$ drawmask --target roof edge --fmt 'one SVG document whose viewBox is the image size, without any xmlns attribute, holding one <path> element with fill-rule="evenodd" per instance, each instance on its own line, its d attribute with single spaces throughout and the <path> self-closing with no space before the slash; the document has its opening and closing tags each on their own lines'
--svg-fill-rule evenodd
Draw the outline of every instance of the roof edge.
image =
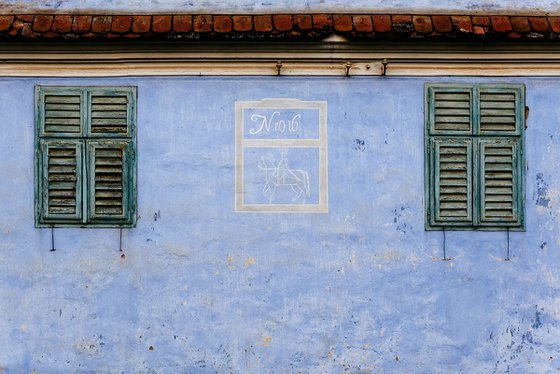
<svg viewBox="0 0 560 374">
<path fill-rule="evenodd" d="M 423 41 L 458 40 L 556 41 L 560 39 L 560 16 L 481 15 L 427 14 L 343 14 L 335 13 L 239 15 L 227 14 L 214 15 L 208 14 L 118 14 L 50 13 L 46 14 L 0 14 L 0 39 L 15 40 L 151 40 L 157 39 L 178 40 L 269 40 L 322 39 L 335 34 L 349 39 L 368 40 L 419 40 Z"/>
</svg>

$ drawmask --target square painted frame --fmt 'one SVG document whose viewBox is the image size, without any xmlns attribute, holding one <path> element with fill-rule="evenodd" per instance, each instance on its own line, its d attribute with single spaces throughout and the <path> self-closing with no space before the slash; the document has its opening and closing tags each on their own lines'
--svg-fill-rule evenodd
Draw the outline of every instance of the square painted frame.
<svg viewBox="0 0 560 374">
<path fill-rule="evenodd" d="M 257 101 L 239 101 L 235 103 L 235 196 L 234 200 L 235 212 L 287 213 L 328 213 L 328 149 L 327 126 L 327 101 L 304 101 L 297 99 L 275 98 L 273 99 L 264 99 Z M 296 147 L 319 148 L 319 200 L 317 204 L 245 204 L 244 199 L 244 187 L 243 152 L 246 147 Z M 319 139 L 245 139 L 244 134 L 245 119 L 244 115 L 245 109 L 313 109 L 319 111 Z"/>
</svg>

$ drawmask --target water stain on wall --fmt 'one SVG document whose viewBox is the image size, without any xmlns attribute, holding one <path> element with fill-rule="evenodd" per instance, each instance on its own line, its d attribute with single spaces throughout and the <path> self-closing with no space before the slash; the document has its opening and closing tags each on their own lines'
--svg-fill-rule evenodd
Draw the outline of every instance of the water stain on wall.
<svg viewBox="0 0 560 374">
<path fill-rule="evenodd" d="M 541 206 L 547 208 L 549 207 L 550 199 L 548 196 L 549 189 L 549 185 L 548 184 L 544 179 L 544 174 L 539 172 L 536 176 L 537 190 L 536 195 L 537 193 L 536 204 L 536 205 Z"/>
</svg>

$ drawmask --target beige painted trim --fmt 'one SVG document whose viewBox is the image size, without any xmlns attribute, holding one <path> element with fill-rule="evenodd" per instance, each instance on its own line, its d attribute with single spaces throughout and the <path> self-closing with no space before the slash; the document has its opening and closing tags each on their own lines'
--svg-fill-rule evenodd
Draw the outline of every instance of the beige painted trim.
<svg viewBox="0 0 560 374">
<path fill-rule="evenodd" d="M 323 63 L 318 62 L 300 63 L 283 63 L 279 73 L 276 62 L 234 62 L 212 63 L 202 61 L 185 63 L 156 63 L 88 64 L 73 64 L 57 63 L 53 64 L 5 63 L 0 63 L 0 77 L 116 77 L 139 76 L 347 76 L 383 76 L 383 63 L 379 61 L 373 61 L 365 63 L 353 63 L 347 73 L 345 62 Z M 497 63 L 493 62 L 469 62 L 465 63 L 424 61 L 412 63 L 387 60 L 386 64 L 385 75 L 390 76 L 560 76 L 560 62 Z"/>
<path fill-rule="evenodd" d="M 439 45 L 424 47 L 419 44 L 408 46 L 401 45 L 381 48 L 373 43 L 353 44 L 341 41 L 324 43 L 283 45 L 270 44 L 240 45 L 231 43 L 224 45 L 202 45 L 154 48 L 150 45 L 142 47 L 84 46 L 78 47 L 39 45 L 32 50 L 0 45 L 0 77 L 110 77 L 143 76 L 355 76 L 435 76 L 440 75 L 463 76 L 560 76 L 560 48 L 553 44 L 522 46 L 509 46 L 502 43 L 492 47 L 463 45 L 458 47 Z"/>
<path fill-rule="evenodd" d="M 133 62 L 125 62 L 97 63 L 89 61 L 81 63 L 55 62 L 39 62 L 35 63 L 26 61 L 7 63 L 0 63 L 0 76 L 11 77 L 106 77 L 133 76 L 273 76 L 277 75 L 288 76 L 342 76 L 347 75 L 358 76 L 370 76 L 381 75 L 383 67 L 381 62 L 375 61 L 353 63 L 347 73 L 347 62 L 279 62 L 275 61 L 265 62 L 255 62 L 251 61 L 243 62 L 230 61 L 218 62 L 201 60 L 197 61 L 176 62 L 172 61 L 155 63 L 143 61 Z"/>
<path fill-rule="evenodd" d="M 430 63 L 403 63 L 395 62 L 387 64 L 386 73 L 387 76 L 560 76 L 560 62 L 538 62 L 518 63 L 514 62 L 504 63 L 488 62 L 466 63 L 455 63 L 451 62 L 447 63 L 434 62 Z"/>
<path fill-rule="evenodd" d="M 224 45 L 211 45 L 206 48 L 198 47 L 188 48 L 184 47 L 156 49 L 149 48 L 128 50 L 124 47 L 112 49 L 86 48 L 65 49 L 39 45 L 33 50 L 23 51 L 19 47 L 11 51 L 0 45 L 0 63 L 55 63 L 59 62 L 81 64 L 93 63 L 98 64 L 115 64 L 145 62 L 162 62 L 167 63 L 200 62 L 215 63 L 232 61 L 245 62 L 251 61 L 260 62 L 294 61 L 315 62 L 325 62 L 348 61 L 365 62 L 369 60 L 378 61 L 385 59 L 393 60 L 468 61 L 515 61 L 534 62 L 555 60 L 560 61 L 560 44 L 552 43 L 531 48 L 499 48 L 507 45 L 503 43 L 492 49 L 483 45 L 469 48 L 448 48 L 448 45 L 435 45 L 439 48 L 424 48 L 418 44 L 404 44 L 394 48 L 382 49 L 373 44 L 354 44 L 342 42 L 334 42 L 317 45 L 293 44 L 272 45 L 269 49 L 260 46 L 245 45 L 241 48 L 231 49 L 236 44 Z"/>
</svg>

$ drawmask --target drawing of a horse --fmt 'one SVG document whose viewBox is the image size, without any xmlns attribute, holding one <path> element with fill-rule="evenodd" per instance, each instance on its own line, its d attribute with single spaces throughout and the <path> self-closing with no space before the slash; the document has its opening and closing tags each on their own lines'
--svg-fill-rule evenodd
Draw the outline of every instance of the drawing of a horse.
<svg viewBox="0 0 560 374">
<path fill-rule="evenodd" d="M 290 188 L 293 192 L 292 202 L 296 202 L 305 203 L 306 199 L 310 196 L 310 189 L 308 172 L 304 170 L 285 168 L 280 165 L 275 165 L 271 159 L 262 155 L 257 166 L 265 172 L 266 183 L 263 189 L 263 194 L 269 201 L 270 204 L 275 200 L 276 194 L 278 188 Z"/>
</svg>

